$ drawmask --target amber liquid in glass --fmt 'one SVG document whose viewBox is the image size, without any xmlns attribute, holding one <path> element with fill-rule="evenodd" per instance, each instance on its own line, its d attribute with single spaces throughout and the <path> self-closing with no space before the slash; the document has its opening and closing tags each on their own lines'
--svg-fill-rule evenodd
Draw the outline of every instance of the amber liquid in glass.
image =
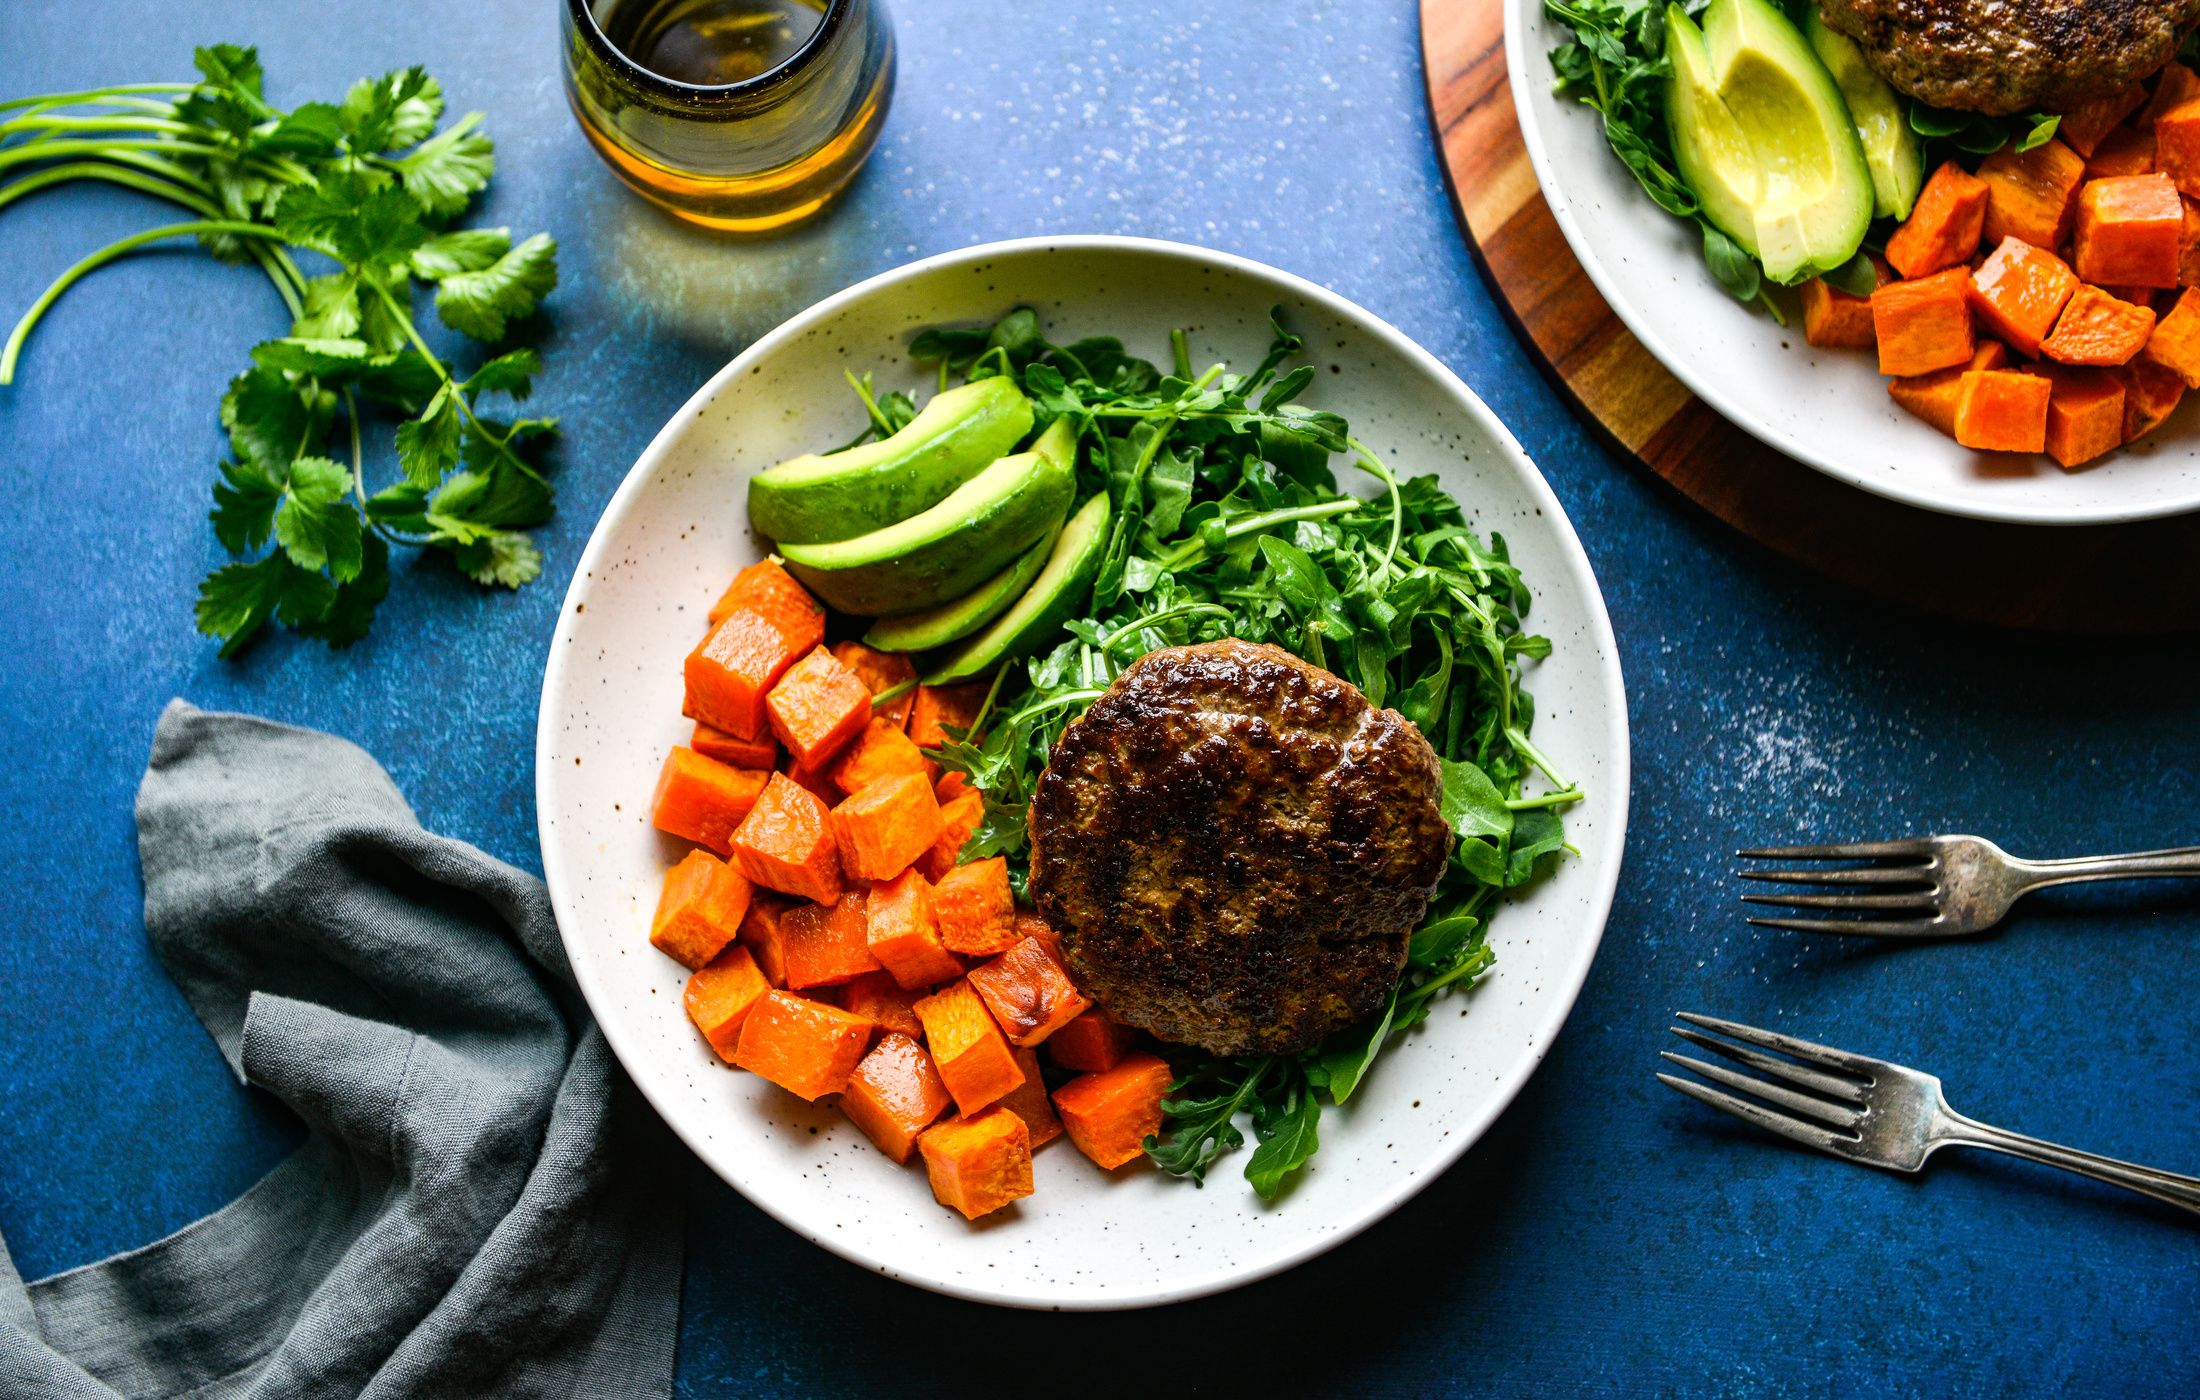
<svg viewBox="0 0 2200 1400">
<path fill-rule="evenodd" d="M 878 140 L 892 86 L 891 40 L 882 16 L 867 4 L 812 45 L 832 0 L 595 0 L 589 5 L 604 38 L 636 66 L 687 90 L 668 94 L 584 60 L 568 63 L 569 94 L 587 138 L 625 183 L 683 219 L 724 231 L 760 234 L 796 224 L 820 212 L 853 176 Z"/>
</svg>

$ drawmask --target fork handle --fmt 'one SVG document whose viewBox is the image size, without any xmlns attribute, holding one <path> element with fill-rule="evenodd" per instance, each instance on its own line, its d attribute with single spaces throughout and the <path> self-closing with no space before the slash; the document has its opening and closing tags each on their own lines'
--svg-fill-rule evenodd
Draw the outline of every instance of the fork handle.
<svg viewBox="0 0 2200 1400">
<path fill-rule="evenodd" d="M 2025 886 L 2027 890 L 2074 882 L 2138 878 L 2200 877 L 2200 846 L 2139 853 L 2054 860 L 2026 860 L 2015 862 L 2027 877 Z"/>
<path fill-rule="evenodd" d="M 2045 1165 L 2057 1167 L 2136 1192 L 2200 1216 L 2200 1178 L 2171 1173 L 2053 1144 L 1951 1114 L 1958 1130 L 1947 1137 L 1949 1142 L 1988 1149 Z"/>
</svg>

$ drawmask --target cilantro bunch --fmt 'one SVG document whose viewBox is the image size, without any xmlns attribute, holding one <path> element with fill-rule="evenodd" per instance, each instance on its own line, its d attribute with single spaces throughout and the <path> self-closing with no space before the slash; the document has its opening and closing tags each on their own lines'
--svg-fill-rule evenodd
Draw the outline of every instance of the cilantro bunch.
<svg viewBox="0 0 2200 1400">
<path fill-rule="evenodd" d="M 197 82 L 128 85 L 0 102 L 0 207 L 51 186 L 92 179 L 159 196 L 197 216 L 130 235 L 77 261 L 30 307 L 0 350 L 0 384 L 9 383 L 28 335 L 63 291 L 96 268 L 152 242 L 189 235 L 220 260 L 258 264 L 293 317 L 288 335 L 255 346 L 252 366 L 231 381 L 220 408 L 233 456 L 220 465 L 211 517 L 218 540 L 239 560 L 217 569 L 200 586 L 196 622 L 229 656 L 272 619 L 338 647 L 362 637 L 388 588 L 390 545 L 439 550 L 477 583 L 516 588 L 539 576 L 542 557 L 525 531 L 549 519 L 553 496 L 540 459 L 556 421 L 497 412 L 490 401 L 524 402 L 542 365 L 533 349 L 509 348 L 460 371 L 435 354 L 413 320 L 419 286 L 431 288 L 438 319 L 470 340 L 496 348 L 556 284 L 555 243 L 540 233 L 515 242 L 507 229 L 455 227 L 495 167 L 478 111 L 442 126 L 442 91 L 419 67 L 357 81 L 339 103 L 307 102 L 285 113 L 267 103 L 255 50 L 223 44 L 196 51 Z M 362 433 L 373 414 L 395 418 L 396 479 L 370 492 Z"/>
<path fill-rule="evenodd" d="M 1387 1045 L 1424 1019 L 1444 991 L 1469 985 L 1493 964 L 1485 928 L 1497 895 L 1531 880 L 1565 844 L 1559 810 L 1582 797 L 1529 739 L 1534 707 L 1520 680 L 1520 662 L 1548 655 L 1549 641 L 1521 630 L 1529 595 L 1499 536 L 1483 542 L 1432 476 L 1400 481 L 1336 414 L 1300 405 L 1315 367 L 1296 364 L 1301 342 L 1278 324 L 1268 353 L 1250 373 L 1193 369 L 1182 332 L 1172 337 L 1174 365 L 1165 372 L 1105 336 L 1051 345 L 1033 312 L 1020 309 L 989 329 L 924 332 L 912 348 L 949 377 L 1014 376 L 1046 420 L 1072 418 L 1085 444 L 1082 491 L 1108 490 L 1115 520 L 1089 607 L 1051 652 L 1000 672 L 974 733 L 937 751 L 984 793 L 985 814 L 964 855 L 1006 855 L 1019 892 L 1027 873 L 1026 810 L 1057 737 L 1135 659 L 1157 648 L 1232 637 L 1276 644 L 1354 682 L 1373 703 L 1398 708 L 1435 746 L 1443 768 L 1443 812 L 1457 839 L 1427 920 L 1413 935 L 1406 970 L 1381 1013 L 1303 1053 L 1228 1059 L 1178 1051 L 1162 1129 L 1146 1150 L 1164 1170 L 1199 1181 L 1222 1155 L 1255 1137 L 1245 1176 L 1268 1199 L 1317 1151 L 1322 1104 L 1346 1102 Z M 1340 452 L 1381 488 L 1366 501 L 1339 490 L 1330 462 Z M 904 397 L 877 399 L 860 383 L 876 431 L 888 431 L 911 410 Z M 1526 792 L 1538 772 L 1545 790 Z"/>
</svg>

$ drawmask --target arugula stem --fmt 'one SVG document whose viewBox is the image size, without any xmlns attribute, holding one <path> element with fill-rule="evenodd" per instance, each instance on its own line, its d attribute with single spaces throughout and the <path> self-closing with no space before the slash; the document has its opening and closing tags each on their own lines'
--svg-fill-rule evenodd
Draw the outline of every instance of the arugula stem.
<svg viewBox="0 0 2200 1400">
<path fill-rule="evenodd" d="M 1006 662 L 996 668 L 986 696 L 974 716 L 965 738 L 977 734 L 990 715 L 1010 667 Z"/>
<path fill-rule="evenodd" d="M 132 234 L 85 256 L 55 280 L 17 323 L 0 353 L 0 385 L 11 384 L 23 344 L 44 314 L 71 285 L 94 270 L 149 243 L 172 237 L 205 233 L 228 233 L 267 238 L 278 236 L 271 227 L 243 221 L 201 220 L 162 226 Z"/>
<path fill-rule="evenodd" d="M 1378 580 L 1389 578 L 1401 538 L 1403 512 L 1401 494 L 1396 477 L 1373 451 L 1357 440 L 1348 436 L 1345 440 L 1357 456 L 1360 468 L 1381 481 L 1387 488 L 1391 506 L 1391 526 L 1390 537 L 1377 572 Z"/>
<path fill-rule="evenodd" d="M 1085 688 L 1061 693 L 1027 707 L 1011 716 L 1004 722 L 1004 726 L 1011 727 L 1040 714 L 1072 704 L 1094 700 L 1105 694 L 1105 688 Z"/>
<path fill-rule="evenodd" d="M 1176 617 L 1197 614 L 1231 615 L 1231 610 L 1217 604 L 1196 602 L 1177 605 L 1127 622 L 1111 630 L 1108 640 L 1101 647 L 1102 655 L 1112 655 L 1118 643 L 1140 631 Z"/>
<path fill-rule="evenodd" d="M 1504 804 L 1511 811 L 1518 811 L 1565 806 L 1584 800 L 1585 794 L 1580 788 L 1571 787 L 1529 798 L 1507 799 Z"/>
<path fill-rule="evenodd" d="M 862 402 L 870 419 L 881 437 L 890 436 L 892 429 L 890 423 L 876 402 L 867 376 L 859 378 L 853 371 L 844 368 L 843 374 L 846 381 Z"/>
<path fill-rule="evenodd" d="M 1556 772 L 1552 762 L 1533 743 L 1525 732 L 1508 724 L 1503 731 L 1507 739 L 1516 750 L 1530 761 L 1560 791 L 1571 790 L 1574 786 Z"/>
<path fill-rule="evenodd" d="M 1187 380 L 1192 378 L 1192 368 L 1186 332 L 1180 327 L 1172 328 L 1169 336 L 1176 377 Z"/>
<path fill-rule="evenodd" d="M 1343 515 L 1364 507 L 1366 503 L 1352 498 L 1274 510 L 1244 517 L 1226 526 L 1223 533 L 1226 541 L 1267 530 L 1276 525 Z M 1201 558 L 1208 549 L 1203 537 L 1195 536 L 1156 561 L 1164 571 L 1173 571 Z"/>
<path fill-rule="evenodd" d="M 874 695 L 871 702 L 874 709 L 887 705 L 914 690 L 919 682 L 913 677 L 896 684 Z"/>
</svg>

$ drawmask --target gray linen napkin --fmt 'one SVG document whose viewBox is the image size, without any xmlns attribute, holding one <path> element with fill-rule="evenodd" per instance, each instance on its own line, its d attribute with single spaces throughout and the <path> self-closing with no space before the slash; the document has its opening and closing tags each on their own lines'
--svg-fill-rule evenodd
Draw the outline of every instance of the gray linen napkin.
<svg viewBox="0 0 2200 1400">
<path fill-rule="evenodd" d="M 349 742 L 244 716 L 209 714 L 177 701 L 162 716 L 137 807 L 148 928 L 160 956 L 239 1077 L 280 1097 L 310 1126 L 309 1143 L 228 1207 L 155 1244 L 24 1287 L 0 1243 L 0 1396 L 663 1395 L 670 1392 L 680 1276 L 681 1211 L 668 1135 L 623 1076 L 575 991 L 542 882 L 466 845 L 424 832 L 382 768 Z"/>
</svg>

